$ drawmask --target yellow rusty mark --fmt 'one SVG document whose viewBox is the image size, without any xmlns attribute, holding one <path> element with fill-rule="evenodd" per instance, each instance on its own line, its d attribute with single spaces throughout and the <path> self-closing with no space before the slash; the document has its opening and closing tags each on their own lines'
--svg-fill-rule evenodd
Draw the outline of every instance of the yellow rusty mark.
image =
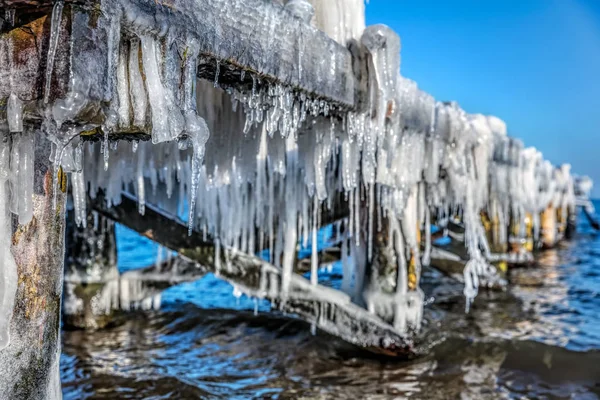
<svg viewBox="0 0 600 400">
<path fill-rule="evenodd" d="M 525 243 L 524 247 L 527 252 L 533 252 L 533 250 L 534 244 L 533 239 L 528 239 Z"/>
<path fill-rule="evenodd" d="M 143 232 L 142 236 L 146 237 L 150 239 L 153 239 L 154 237 L 153 231 L 154 230 L 150 229 Z"/>
<path fill-rule="evenodd" d="M 37 320 L 41 314 L 46 310 L 46 299 L 37 289 L 42 286 L 42 278 L 40 269 L 36 264 L 34 267 L 19 269 L 19 286 L 24 288 L 22 292 L 24 297 L 24 309 L 25 317 L 33 320 Z M 23 273 L 22 269 L 29 271 L 28 273 Z"/>
<path fill-rule="evenodd" d="M 173 10 L 176 10 L 176 8 L 173 0 L 154 0 L 154 1 L 157 6 L 161 6 L 169 8 Z"/>
<path fill-rule="evenodd" d="M 62 167 L 59 167 L 57 176 L 59 187 L 62 193 L 66 193 L 67 189 L 67 176 L 65 172 L 63 171 Z"/>
<path fill-rule="evenodd" d="M 80 132 L 80 135 L 83 136 L 89 136 L 93 135 L 100 134 L 102 133 L 102 129 L 99 127 L 98 127 Z"/>
<path fill-rule="evenodd" d="M 488 232 L 491 230 L 492 226 L 491 222 L 486 213 L 485 212 L 481 212 L 480 215 L 481 220 L 483 225 L 486 232 Z"/>
<path fill-rule="evenodd" d="M 533 232 L 533 218 L 531 214 L 530 213 L 526 213 L 525 221 L 526 233 L 526 234 L 528 238 L 532 236 Z"/>
<path fill-rule="evenodd" d="M 555 244 L 556 234 L 556 211 L 551 203 L 541 214 L 541 222 L 542 240 L 543 244 L 547 247 L 551 247 Z"/>
<path fill-rule="evenodd" d="M 89 15 L 89 26 L 94 29 L 97 28 L 99 19 L 102 14 L 102 11 L 100 2 L 94 4 L 93 8 L 90 10 Z"/>
<path fill-rule="evenodd" d="M 392 100 L 390 100 L 387 105 L 386 116 L 386 118 L 388 118 L 392 117 L 393 114 L 395 109 L 395 102 Z"/>
<path fill-rule="evenodd" d="M 411 256 L 409 264 L 408 273 L 408 289 L 412 291 L 416 290 L 418 282 L 417 281 L 416 263 L 416 259 L 415 255 L 413 251 L 411 251 Z"/>
<path fill-rule="evenodd" d="M 508 270 L 508 266 L 506 261 L 500 261 L 497 266 L 498 270 L 499 270 L 504 273 L 506 273 Z"/>
<path fill-rule="evenodd" d="M 189 47 L 185 47 L 182 57 L 182 60 L 184 64 L 186 63 L 188 55 L 189 49 Z"/>
<path fill-rule="evenodd" d="M 511 225 L 511 234 L 514 236 L 518 237 L 520 234 L 520 224 L 517 220 L 513 219 L 512 218 Z"/>
</svg>

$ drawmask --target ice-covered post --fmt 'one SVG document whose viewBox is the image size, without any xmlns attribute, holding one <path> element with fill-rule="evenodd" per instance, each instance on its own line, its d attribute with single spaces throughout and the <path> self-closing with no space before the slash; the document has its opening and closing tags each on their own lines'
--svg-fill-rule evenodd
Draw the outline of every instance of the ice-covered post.
<svg viewBox="0 0 600 400">
<path fill-rule="evenodd" d="M 85 222 L 80 227 L 76 224 L 74 211 L 69 211 L 67 215 L 67 223 L 65 273 L 65 291 L 63 303 L 63 314 L 65 326 L 74 328 L 93 329 L 102 328 L 111 322 L 114 312 L 119 306 L 119 273 L 117 267 L 117 254 L 114 222 L 93 211 L 89 212 Z"/>
<path fill-rule="evenodd" d="M 556 220 L 557 212 L 555 208 L 551 203 L 546 208 L 541 214 L 541 243 L 543 248 L 552 248 L 556 244 L 557 232 L 557 222 Z"/>
<path fill-rule="evenodd" d="M 419 288 L 419 232 L 418 214 L 420 169 L 415 166 L 407 166 L 410 170 L 396 171 L 383 161 L 376 159 L 375 154 L 381 157 L 381 152 L 395 152 L 394 145 L 404 139 L 404 135 L 419 135 L 416 130 L 406 129 L 400 115 L 400 37 L 386 25 L 375 25 L 366 28 L 361 41 L 366 51 L 366 67 L 370 100 L 368 112 L 372 121 L 372 128 L 363 152 L 362 174 L 366 184 L 366 209 L 362 214 L 368 216 L 368 224 L 364 230 L 367 243 L 368 266 L 364 297 L 369 310 L 390 323 L 400 332 L 406 332 L 409 327 L 418 327 L 420 319 L 422 302 L 418 301 L 421 295 Z M 406 183 L 402 189 L 397 187 L 398 179 Z M 417 170 L 419 175 L 415 180 L 412 173 Z"/>
<path fill-rule="evenodd" d="M 5 105 L 0 113 L 0 397 L 8 399 L 57 399 L 61 397 L 59 369 L 60 347 L 60 316 L 63 276 L 66 179 L 62 169 L 55 167 L 49 160 L 55 155 L 48 134 L 40 128 L 40 113 L 45 96 L 49 101 L 64 94 L 69 80 L 68 70 L 61 74 L 60 69 L 69 65 L 69 32 L 65 27 L 67 19 L 50 22 L 51 2 L 35 2 L 39 7 L 32 11 L 26 7 L 5 13 L 13 17 L 2 22 L 5 33 L 0 36 L 0 103 Z M 27 6 L 24 1 L 0 2 L 0 6 Z M 57 16 L 62 14 L 62 1 L 55 6 Z M 47 68 L 53 60 L 54 72 Z M 53 56 L 49 57 L 49 46 Z"/>
<path fill-rule="evenodd" d="M 4 130 L 0 147 L 0 244 L 0 295 L 0 394 L 7 399 L 60 399 L 59 359 L 60 355 L 60 310 L 63 278 L 65 200 L 62 170 L 58 170 L 59 185 L 54 185 L 57 177 L 49 161 L 51 145 L 39 131 L 27 132 L 17 132 L 10 122 L 12 118 L 9 110 L 9 134 Z"/>
</svg>

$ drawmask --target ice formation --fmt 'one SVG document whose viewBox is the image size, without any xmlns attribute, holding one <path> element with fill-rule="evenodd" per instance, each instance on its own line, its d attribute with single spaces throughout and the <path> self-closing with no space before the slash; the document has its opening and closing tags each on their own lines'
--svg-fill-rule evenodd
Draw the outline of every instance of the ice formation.
<svg viewBox="0 0 600 400">
<path fill-rule="evenodd" d="M 251 72 L 252 87 L 219 88 L 221 61 L 216 61 L 215 79 L 211 82 L 196 79 L 200 41 L 214 40 L 218 49 L 218 25 L 212 38 L 172 31 L 156 14 L 157 25 L 119 0 L 104 0 L 102 17 L 96 22 L 105 32 L 106 60 L 95 59 L 83 51 L 77 55 L 86 58 L 87 70 L 74 74 L 67 94 L 51 101 L 49 88 L 55 48 L 62 16 L 62 2 L 57 2 L 53 10 L 42 129 L 54 146 L 52 161 L 70 174 L 77 221 L 84 223 L 87 191 L 93 198 L 101 192 L 109 204 L 119 204 L 123 191 L 136 195 L 141 215 L 149 202 L 176 216 L 187 214 L 191 234 L 199 232 L 214 239 L 217 249 L 226 248 L 252 253 L 268 247 L 272 264 L 282 271 L 278 290 L 283 302 L 290 293 L 297 242 L 315 238 L 322 214 L 336 206 L 336 193 L 343 194 L 349 208 L 343 252 L 343 291 L 403 332 L 420 327 L 424 297 L 419 287 L 421 264 L 428 264 L 432 245 L 429 225 L 458 214 L 465 227 L 464 239 L 471 259 L 464 269 L 465 293 L 469 303 L 476 295 L 480 285 L 496 278 L 492 255 L 480 215 L 483 210 L 507 226 L 512 219 L 522 224 L 527 214 L 533 215 L 536 235 L 540 233 L 539 213 L 551 205 L 565 211 L 574 204 L 573 183 L 568 166 L 555 170 L 538 152 L 507 136 L 505 123 L 494 117 L 468 114 L 455 103 L 440 103 L 400 74 L 400 39 L 388 28 L 380 24 L 365 29 L 363 0 L 313 0 L 315 24 L 339 43 L 362 45 L 368 91 L 365 108 L 351 111 Z M 0 164 L 0 251 L 6 255 L 10 246 L 9 210 L 18 215 L 20 224 L 31 218 L 31 160 L 34 136 L 23 129 L 23 107 L 17 96 L 9 96 L 7 125 L 14 141 L 2 141 Z M 15 281 L 15 266 L 10 255 L 1 259 L 3 294 L 0 305 L 0 336 L 10 317 Z M 146 133 L 152 140 L 109 145 L 109 135 L 124 133 Z M 391 275 L 373 269 L 378 251 L 397 264 Z M 387 249 L 373 249 L 374 237 L 385 227 L 388 240 Z M 316 248 L 312 251 L 311 284 L 318 285 Z M 298 0 L 288 6 L 301 19 L 309 19 Z M 93 110 L 100 116 L 78 126 L 78 117 Z M 82 142 L 90 132 L 102 137 L 100 143 Z M 228 268 L 227 259 L 216 258 L 217 269 Z M 421 256 L 421 231 L 425 232 L 425 252 Z M 497 240 L 504 244 L 510 239 L 501 231 Z M 100 110 L 92 106 L 100 101 Z"/>
</svg>

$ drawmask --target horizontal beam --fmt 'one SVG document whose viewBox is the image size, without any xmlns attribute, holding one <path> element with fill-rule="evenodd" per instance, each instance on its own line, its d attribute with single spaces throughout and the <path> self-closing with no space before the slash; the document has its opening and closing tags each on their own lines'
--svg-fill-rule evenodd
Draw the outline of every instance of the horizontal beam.
<svg viewBox="0 0 600 400">
<path fill-rule="evenodd" d="M 214 79 L 217 65 L 216 60 L 220 62 L 220 82 L 240 85 L 240 74 L 243 69 L 257 74 L 263 79 L 280 83 L 351 108 L 355 106 L 355 91 L 358 87 L 353 70 L 353 59 L 350 52 L 325 34 L 296 17 L 279 5 L 271 1 L 259 0 L 200 1 L 180 0 L 159 1 L 155 0 L 129 0 L 127 5 L 135 10 L 136 21 L 142 15 L 149 17 L 144 20 L 154 21 L 157 32 L 168 26 L 171 33 L 195 35 L 200 41 L 200 58 L 199 73 L 202 78 Z M 252 85 L 252 78 L 248 75 L 242 84 Z"/>
<path fill-rule="evenodd" d="M 281 270 L 257 257 L 228 248 L 219 249 L 214 243 L 204 240 L 201 234 L 197 233 L 188 236 L 186 225 L 147 206 L 144 216 L 139 215 L 137 203 L 131 198 L 124 196 L 119 206 L 107 208 L 102 198 L 92 202 L 92 207 L 98 212 L 187 258 L 208 268 L 218 276 L 233 284 L 249 295 L 268 299 L 284 313 L 293 314 L 323 330 L 346 341 L 369 350 L 394 356 L 410 354 L 412 347 L 411 340 L 401 335 L 392 327 L 364 309 L 352 303 L 349 297 L 342 292 L 320 285 L 313 285 L 300 275 L 293 274 L 289 293 L 285 300 L 281 298 L 279 290 L 281 286 Z"/>
<path fill-rule="evenodd" d="M 54 0 L 0 0 L 0 7 L 9 8 L 28 8 L 33 9 L 43 7 L 50 7 L 54 4 Z"/>
<path fill-rule="evenodd" d="M 315 98 L 325 100 L 344 109 L 356 108 L 358 83 L 353 70 L 354 61 L 350 51 L 316 29 L 295 17 L 280 5 L 264 0 L 233 0 L 225 2 L 209 1 L 171 0 L 167 3 L 156 0 L 84 0 L 66 3 L 60 17 L 60 29 L 54 29 L 56 49 L 52 64 L 48 63 L 52 31 L 51 16 L 52 10 L 48 1 L 18 0 L 0 0 L 0 10 L 19 5 L 13 26 L 5 22 L 2 27 L 4 34 L 0 36 L 0 113 L 5 110 L 7 97 L 13 92 L 24 104 L 24 115 L 27 120 L 40 120 L 44 114 L 39 101 L 45 98 L 51 101 L 64 98 L 71 89 L 71 82 L 85 82 L 89 85 L 87 106 L 74 118 L 76 123 L 101 125 L 105 119 L 103 111 L 108 101 L 106 86 L 116 78 L 110 76 L 113 72 L 108 63 L 112 37 L 110 13 L 97 11 L 114 3 L 115 8 L 122 7 L 121 33 L 126 37 L 139 32 L 159 37 L 165 34 L 165 26 L 170 36 L 180 39 L 195 37 L 200 49 L 197 74 L 201 78 L 213 81 L 217 75 L 220 86 L 247 89 L 266 83 L 277 83 Z"/>
</svg>

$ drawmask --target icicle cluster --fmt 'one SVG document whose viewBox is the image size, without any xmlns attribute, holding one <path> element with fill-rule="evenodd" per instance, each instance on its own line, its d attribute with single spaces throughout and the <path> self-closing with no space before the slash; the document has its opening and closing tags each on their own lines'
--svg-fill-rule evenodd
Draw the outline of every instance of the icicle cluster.
<svg viewBox="0 0 600 400">
<path fill-rule="evenodd" d="M 506 136 L 506 125 L 497 118 L 468 114 L 455 103 L 440 103 L 419 89 L 416 83 L 400 76 L 400 38 L 382 24 L 365 29 L 363 0 L 312 1 L 317 26 L 341 43 L 360 42 L 365 55 L 368 96 L 365 109 L 348 112 L 279 83 L 268 82 L 252 74 L 252 88 L 220 89 L 218 60 L 214 82 L 197 80 L 200 40 L 220 40 L 171 32 L 166 25 L 160 30 L 147 28 L 156 25 L 117 0 L 106 1 L 96 25 L 106 33 L 106 60 L 87 60 L 87 69 L 74 74 L 68 92 L 61 98 L 50 102 L 50 83 L 63 12 L 62 2 L 56 2 L 52 17 L 45 92 L 43 131 L 54 145 L 51 161 L 71 174 L 76 220 L 84 224 L 87 192 L 94 198 L 101 189 L 108 204 L 119 204 L 124 191 L 136 196 L 141 215 L 149 203 L 188 221 L 190 232 L 199 231 L 215 240 L 218 253 L 223 246 L 251 253 L 268 248 L 272 264 L 281 269 L 280 297 L 285 301 L 291 291 L 297 241 L 313 239 L 311 282 L 317 285 L 316 233 L 324 212 L 337 205 L 337 192 L 343 194 L 349 209 L 343 248 L 343 289 L 356 301 L 390 322 L 401 332 L 418 328 L 422 317 L 423 295 L 419 288 L 421 263 L 427 264 L 431 247 L 430 226 L 432 213 L 442 219 L 459 215 L 465 226 L 465 242 L 471 258 L 464 271 L 465 293 L 469 303 L 474 298 L 481 283 L 495 279 L 495 270 L 488 262 L 493 259 L 479 214 L 485 210 L 506 225 L 513 219 L 521 222 L 528 213 L 536 215 L 551 204 L 565 209 L 574 203 L 573 183 L 568 166 L 556 170 L 535 151 Z M 16 213 L 24 224 L 31 216 L 31 173 L 32 135 L 23 131 L 23 107 L 17 96 L 9 96 L 7 130 L 12 133 L 12 145 L 2 142 L 0 165 L 0 252 L 9 248 L 8 210 Z M 377 250 L 396 263 L 395 275 L 368 271 L 367 264 L 375 264 Z M 14 262 L 6 256 L 1 261 L 3 293 L 14 291 Z M 150 141 L 110 144 L 111 134 L 149 134 Z M 0 341 L 6 312 L 11 306 L 9 294 L 0 304 Z M 379 233 L 387 235 L 387 249 L 373 249 L 374 236 Z M 82 126 L 74 123 L 81 113 L 101 115 Z M 81 135 L 101 135 L 101 143 L 82 143 Z M 420 255 L 420 232 L 425 231 L 425 253 Z M 229 268 L 218 256 L 216 268 Z M 101 111 L 90 99 L 101 100 Z M 77 57 L 91 57 L 83 49 Z"/>
<path fill-rule="evenodd" d="M 27 224 L 32 220 L 34 195 L 33 191 L 34 181 L 34 134 L 23 130 L 22 111 L 13 109 L 9 102 L 8 125 L 9 134 L 0 131 L 0 350 L 9 344 L 9 330 L 18 282 L 17 275 L 17 266 L 11 250 L 12 238 L 12 214 L 17 215 L 19 224 Z"/>
</svg>

